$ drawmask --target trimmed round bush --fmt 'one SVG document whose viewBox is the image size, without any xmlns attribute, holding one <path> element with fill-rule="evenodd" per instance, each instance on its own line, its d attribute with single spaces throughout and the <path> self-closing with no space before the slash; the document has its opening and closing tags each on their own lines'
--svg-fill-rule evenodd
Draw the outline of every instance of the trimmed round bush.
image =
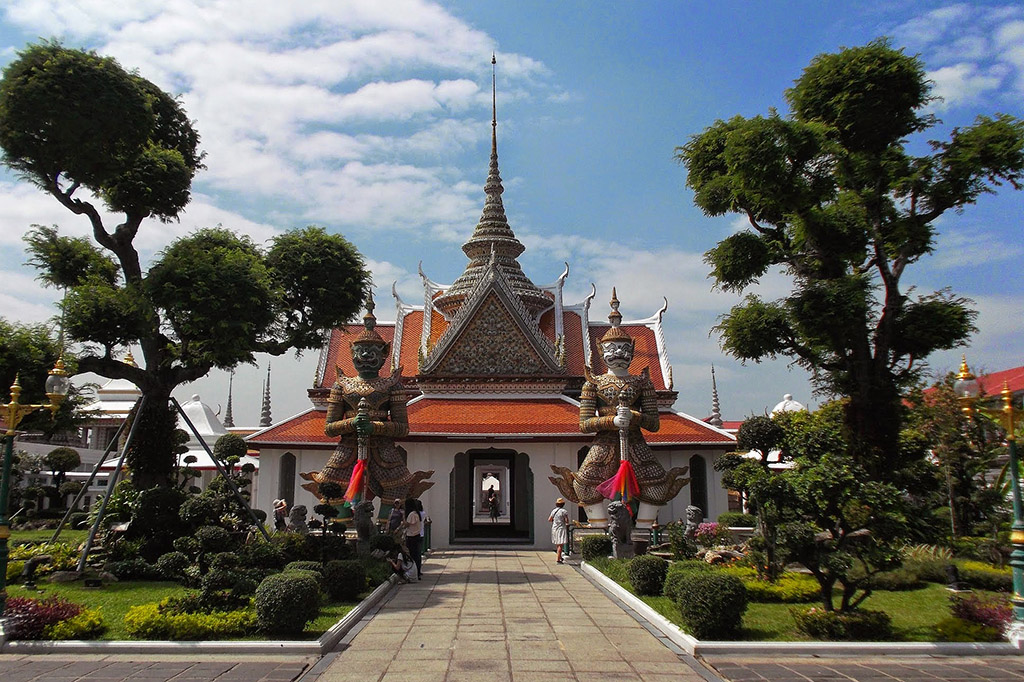
<svg viewBox="0 0 1024 682">
<path fill-rule="evenodd" d="M 640 596 L 652 596 L 661 595 L 669 564 L 662 558 L 651 555 L 641 555 L 631 560 L 627 568 L 627 574 L 634 591 Z"/>
<path fill-rule="evenodd" d="M 361 562 L 357 560 L 335 560 L 327 563 L 324 567 L 324 579 L 325 587 L 331 599 L 337 601 L 354 601 L 365 588 L 367 580 L 366 572 Z"/>
<path fill-rule="evenodd" d="M 212 524 L 218 519 L 218 508 L 216 503 L 211 499 L 201 495 L 188 497 L 180 506 L 179 513 L 182 520 L 194 527 L 198 527 Z"/>
<path fill-rule="evenodd" d="M 257 588 L 254 600 L 258 624 L 261 630 L 273 635 L 298 635 L 303 631 L 307 623 L 315 619 L 319 613 L 320 597 L 319 587 L 315 578 L 304 572 L 286 572 L 280 574 L 272 575 L 263 580 Z"/>
<path fill-rule="evenodd" d="M 681 560 L 670 563 L 664 582 L 662 590 L 662 594 L 675 602 L 678 597 L 679 584 L 683 577 L 689 573 L 696 571 L 700 571 L 705 572 L 714 570 L 708 563 L 698 560 Z"/>
<path fill-rule="evenodd" d="M 323 589 L 324 580 L 324 576 L 319 570 L 315 570 L 298 568 L 294 568 L 290 569 L 287 569 L 281 573 L 291 575 L 306 575 L 313 578 L 317 583 L 319 589 Z"/>
<path fill-rule="evenodd" d="M 285 565 L 285 558 L 281 549 L 278 545 L 259 540 L 240 548 L 239 557 L 244 565 L 255 568 L 270 568 L 274 569 L 281 568 Z"/>
<path fill-rule="evenodd" d="M 284 570 L 286 571 L 301 570 L 312 571 L 322 575 L 323 567 L 318 561 L 293 561 L 285 565 Z"/>
<path fill-rule="evenodd" d="M 210 568 L 218 570 L 231 570 L 238 569 L 241 565 L 241 561 L 237 554 L 230 552 L 222 552 L 211 555 L 208 559 Z"/>
<path fill-rule="evenodd" d="M 580 550 L 583 560 L 588 561 L 609 556 L 612 552 L 612 541 L 610 537 L 606 535 L 589 535 L 582 538 L 580 542 Z"/>
<path fill-rule="evenodd" d="M 178 551 L 173 551 L 160 556 L 155 563 L 157 570 L 165 577 L 169 579 L 176 579 L 183 575 L 185 569 L 190 563 L 187 556 L 183 553 Z"/>
<path fill-rule="evenodd" d="M 212 592 L 233 589 L 241 577 L 240 573 L 236 571 L 224 569 L 214 569 L 202 576 L 200 583 L 202 592 L 207 594 Z"/>
<path fill-rule="evenodd" d="M 223 552 L 231 546 L 231 535 L 227 530 L 218 526 L 202 526 L 195 531 L 194 536 L 199 543 L 201 550 L 205 552 Z"/>
<path fill-rule="evenodd" d="M 193 557 L 201 551 L 201 547 L 199 541 L 195 538 L 191 536 L 185 536 L 174 539 L 173 544 L 174 550 L 181 552 L 190 557 Z"/>
<path fill-rule="evenodd" d="M 684 574 L 677 584 L 677 601 L 683 625 L 690 634 L 699 639 L 733 639 L 740 629 L 743 615 L 747 607 L 747 593 L 743 583 L 738 577 L 718 571 L 693 571 Z"/>
</svg>

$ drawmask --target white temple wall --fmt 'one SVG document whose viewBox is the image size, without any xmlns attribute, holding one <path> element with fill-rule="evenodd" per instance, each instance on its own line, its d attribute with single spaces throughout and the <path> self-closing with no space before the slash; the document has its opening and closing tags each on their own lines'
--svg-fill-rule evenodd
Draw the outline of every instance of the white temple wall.
<svg viewBox="0 0 1024 682">
<path fill-rule="evenodd" d="M 455 440 L 448 442 L 401 442 L 408 454 L 409 470 L 433 470 L 435 484 L 420 497 L 431 523 L 431 546 L 436 549 L 450 547 L 451 509 L 452 505 L 449 487 L 456 454 L 473 450 L 511 450 L 529 455 L 530 468 L 533 478 L 533 504 L 532 517 L 534 546 L 541 549 L 551 548 L 550 529 L 547 517 L 559 492 L 548 480 L 551 464 L 575 470 L 577 466 L 577 453 L 586 442 L 479 441 Z M 295 504 L 304 504 L 311 513 L 318 500 L 302 488 L 298 472 L 319 471 L 326 463 L 332 450 L 274 449 L 265 448 L 261 451 L 259 485 L 255 490 L 256 507 L 271 514 L 273 500 L 279 496 L 280 464 L 282 455 L 289 452 L 295 456 Z M 666 468 L 692 465 L 692 458 L 697 455 L 703 457 L 705 464 L 707 499 L 706 519 L 713 520 L 728 509 L 727 495 L 721 484 L 721 474 L 714 470 L 714 461 L 725 450 L 706 447 L 690 449 L 654 450 Z M 685 517 L 685 510 L 693 501 L 692 483 L 683 488 L 677 497 L 659 511 L 658 521 L 661 525 Z M 576 519 L 576 509 L 571 509 L 571 518 Z"/>
</svg>

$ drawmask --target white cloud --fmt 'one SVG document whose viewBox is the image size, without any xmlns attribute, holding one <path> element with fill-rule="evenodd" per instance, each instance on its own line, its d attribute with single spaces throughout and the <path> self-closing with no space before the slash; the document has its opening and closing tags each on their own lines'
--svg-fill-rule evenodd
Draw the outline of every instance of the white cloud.
<svg viewBox="0 0 1024 682">
<path fill-rule="evenodd" d="M 940 68 L 928 73 L 928 78 L 934 82 L 932 94 L 941 99 L 935 106 L 939 109 L 945 109 L 954 106 L 976 102 L 984 95 L 999 89 L 1008 71 L 1004 65 L 993 66 L 984 73 L 977 64 L 962 62 L 954 65 Z"/>
<path fill-rule="evenodd" d="M 948 229 L 939 232 L 936 238 L 935 252 L 928 259 L 929 266 L 938 269 L 985 266 L 990 264 L 1019 259 L 1024 250 L 1021 245 L 1009 243 L 1000 235 L 993 232 L 973 229 Z"/>
<path fill-rule="evenodd" d="M 933 70 L 926 75 L 935 82 L 935 94 L 944 98 L 944 102 L 936 102 L 935 109 L 944 109 L 975 102 L 983 94 L 1006 90 L 1011 96 L 1020 97 L 1024 92 L 1024 10 L 1018 5 L 981 7 L 962 3 L 933 10 L 901 24 L 892 31 L 898 46 L 905 47 L 909 53 L 920 52 L 927 66 Z"/>
</svg>

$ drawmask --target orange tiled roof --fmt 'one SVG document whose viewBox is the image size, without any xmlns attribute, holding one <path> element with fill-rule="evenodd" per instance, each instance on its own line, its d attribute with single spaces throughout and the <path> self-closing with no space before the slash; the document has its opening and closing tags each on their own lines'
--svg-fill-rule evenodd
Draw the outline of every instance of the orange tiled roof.
<svg viewBox="0 0 1024 682">
<path fill-rule="evenodd" d="M 658 432 L 652 433 L 645 433 L 645 439 L 651 446 L 664 445 L 718 443 L 734 443 L 734 438 L 720 432 L 698 420 L 687 418 L 675 413 L 664 413 L 659 414 L 660 427 Z"/>
<path fill-rule="evenodd" d="M 503 435 L 534 434 L 569 436 L 581 436 L 579 429 L 579 407 L 567 401 L 554 398 L 520 399 L 451 399 L 425 398 L 409 404 L 410 435 L 423 434 L 499 434 Z"/>
</svg>

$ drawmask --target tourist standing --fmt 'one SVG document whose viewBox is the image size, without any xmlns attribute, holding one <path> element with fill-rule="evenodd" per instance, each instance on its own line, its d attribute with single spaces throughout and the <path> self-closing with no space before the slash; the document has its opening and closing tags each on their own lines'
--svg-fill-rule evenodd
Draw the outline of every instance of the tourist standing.
<svg viewBox="0 0 1024 682">
<path fill-rule="evenodd" d="M 406 545 L 409 550 L 410 557 L 415 563 L 417 575 L 417 579 L 421 579 L 422 575 L 422 537 L 420 533 L 422 526 L 422 518 L 417 508 L 417 500 L 410 498 L 405 501 L 405 535 Z"/>
<path fill-rule="evenodd" d="M 496 522 L 499 516 L 498 495 L 492 484 L 488 490 L 487 499 L 487 504 L 489 515 L 493 523 Z"/>
<path fill-rule="evenodd" d="M 387 529 L 388 533 L 393 535 L 397 532 L 404 521 L 405 515 L 403 509 L 403 501 L 400 499 L 395 499 L 388 520 Z"/>
<path fill-rule="evenodd" d="M 287 509 L 287 502 L 283 499 L 275 499 L 273 502 L 273 507 L 274 527 L 276 531 L 282 531 L 286 529 Z"/>
<path fill-rule="evenodd" d="M 563 564 L 563 547 L 568 541 L 568 533 L 569 513 L 564 509 L 565 503 L 564 498 L 560 497 L 556 500 L 556 505 L 549 516 L 548 521 L 552 523 L 551 534 L 552 543 L 556 546 L 556 560 L 558 564 Z"/>
</svg>

